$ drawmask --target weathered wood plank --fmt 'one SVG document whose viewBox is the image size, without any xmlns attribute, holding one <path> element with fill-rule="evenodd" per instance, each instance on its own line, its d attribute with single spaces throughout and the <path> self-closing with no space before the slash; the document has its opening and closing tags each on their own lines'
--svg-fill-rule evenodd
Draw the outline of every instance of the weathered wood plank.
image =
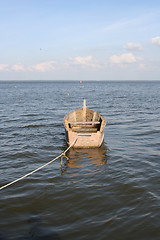
<svg viewBox="0 0 160 240">
<path fill-rule="evenodd" d="M 73 125 L 80 124 L 84 125 L 91 124 L 100 124 L 100 122 L 98 121 L 83 121 L 85 122 L 81 121 L 69 121 L 68 124 L 75 124 Z"/>
<path fill-rule="evenodd" d="M 92 133 L 97 132 L 97 129 L 95 128 L 84 128 L 78 127 L 74 127 L 73 126 L 72 131 L 77 132 L 92 132 L 90 133 L 94 132 Z"/>
</svg>

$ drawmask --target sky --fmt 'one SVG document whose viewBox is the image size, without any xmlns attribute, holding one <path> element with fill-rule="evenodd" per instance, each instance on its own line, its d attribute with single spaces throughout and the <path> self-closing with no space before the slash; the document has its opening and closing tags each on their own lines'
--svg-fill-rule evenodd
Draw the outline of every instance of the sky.
<svg viewBox="0 0 160 240">
<path fill-rule="evenodd" d="M 93 0 L 0 0 L 0 80 L 160 80 L 160 0 Z"/>
</svg>

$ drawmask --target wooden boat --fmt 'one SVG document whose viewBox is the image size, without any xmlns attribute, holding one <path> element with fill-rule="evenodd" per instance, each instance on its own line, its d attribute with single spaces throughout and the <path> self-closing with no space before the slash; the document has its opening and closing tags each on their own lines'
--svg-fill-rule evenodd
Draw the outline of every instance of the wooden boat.
<svg viewBox="0 0 160 240">
<path fill-rule="evenodd" d="M 66 138 L 67 142 L 69 146 L 75 141 L 75 143 L 72 147 L 79 148 L 89 148 L 100 147 L 103 141 L 104 137 L 104 130 L 106 122 L 105 118 L 99 113 L 90 109 L 89 110 L 86 106 L 86 100 L 84 99 L 83 107 L 67 114 L 64 118 L 64 123 Z"/>
</svg>

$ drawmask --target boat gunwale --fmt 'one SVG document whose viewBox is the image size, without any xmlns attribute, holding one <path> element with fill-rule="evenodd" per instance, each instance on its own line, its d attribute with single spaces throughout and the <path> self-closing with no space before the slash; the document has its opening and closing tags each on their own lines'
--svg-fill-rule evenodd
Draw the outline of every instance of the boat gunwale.
<svg viewBox="0 0 160 240">
<path fill-rule="evenodd" d="M 64 116 L 64 122 L 66 119 L 68 123 L 69 121 L 67 118 L 67 117 L 75 112 L 80 111 L 78 110 L 83 110 L 83 106 L 82 108 L 77 109 L 68 113 Z M 104 116 L 100 113 L 91 109 L 87 108 L 85 109 L 88 110 L 94 113 L 94 112 L 100 115 L 100 117 L 102 120 L 103 122 L 103 119 L 106 123 L 106 120 Z M 95 122 L 99 122 L 97 121 L 70 121 L 72 122 L 76 122 L 74 123 L 79 122 L 90 122 L 94 123 Z"/>
<path fill-rule="evenodd" d="M 75 112 L 80 111 L 78 110 L 83 110 L 83 108 L 80 108 L 75 110 L 71 112 L 69 112 L 69 113 L 65 115 L 64 120 L 64 125 L 67 131 L 72 131 L 72 128 L 69 127 L 70 122 L 72 122 L 72 124 L 78 125 L 79 122 L 80 122 L 85 125 L 85 123 L 88 124 L 100 124 L 100 130 L 96 132 L 100 132 L 104 131 L 105 126 L 106 124 L 106 120 L 104 116 L 98 112 L 90 109 L 88 108 L 85 109 L 88 110 L 94 113 L 94 112 L 98 114 L 99 114 L 101 121 L 70 121 L 66 118 L 70 117 L 68 116 L 71 115 Z M 102 125 L 103 122 L 103 127 Z"/>
<path fill-rule="evenodd" d="M 64 116 L 64 125 L 67 143 L 70 145 L 73 139 L 76 138 L 78 139 L 74 146 L 72 147 L 79 148 L 91 148 L 100 147 L 103 141 L 104 137 L 104 129 L 106 124 L 106 120 L 104 116 L 100 113 L 91 109 L 87 108 L 85 104 L 82 108 L 77 109 L 68 113 Z M 83 111 L 85 111 L 85 117 L 87 112 L 88 114 L 86 121 L 85 122 L 83 117 L 82 116 L 82 121 L 76 121 L 78 114 L 83 115 Z M 79 131 L 78 127 L 80 127 Z M 76 128 L 77 126 L 77 129 L 73 129 Z M 95 120 L 99 119 L 98 120 L 98 121 Z"/>
</svg>

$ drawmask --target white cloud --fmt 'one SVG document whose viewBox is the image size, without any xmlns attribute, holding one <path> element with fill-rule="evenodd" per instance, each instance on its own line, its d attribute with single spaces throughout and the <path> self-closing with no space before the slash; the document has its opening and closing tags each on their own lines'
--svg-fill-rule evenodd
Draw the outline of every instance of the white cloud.
<svg viewBox="0 0 160 240">
<path fill-rule="evenodd" d="M 89 56 L 83 57 L 77 56 L 79 57 L 71 58 L 70 59 L 73 64 L 84 65 L 89 65 L 90 64 L 92 60 L 92 56 Z"/>
<path fill-rule="evenodd" d="M 140 51 L 144 50 L 141 44 L 137 43 L 130 42 L 125 45 L 127 46 L 124 46 L 125 49 L 130 50 Z"/>
<path fill-rule="evenodd" d="M 30 69 L 32 72 L 34 70 L 42 72 L 50 71 L 55 70 L 55 68 L 56 62 L 54 61 L 50 61 L 48 62 L 44 62 L 31 66 Z"/>
<path fill-rule="evenodd" d="M 154 13 L 149 13 L 151 14 L 145 14 L 143 15 L 141 14 L 135 18 L 130 18 L 123 20 L 125 19 L 117 19 L 119 20 L 113 23 L 109 24 L 103 28 L 103 31 L 117 31 L 121 30 L 121 31 L 125 29 L 129 30 L 134 28 L 138 29 L 138 27 L 142 27 L 143 25 L 141 24 L 147 23 L 145 22 L 149 20 L 147 19 L 151 19 L 151 18 L 153 14 Z M 155 11 L 154 14 L 155 16 Z"/>
<path fill-rule="evenodd" d="M 50 61 L 48 62 L 44 62 L 34 65 L 25 67 L 24 65 L 18 63 L 11 66 L 10 66 L 7 64 L 0 64 L 0 71 L 17 71 L 15 72 L 24 71 L 35 71 L 44 72 L 51 71 L 56 69 L 56 62 L 54 61 Z"/>
<path fill-rule="evenodd" d="M 151 39 L 151 42 L 154 44 L 158 44 L 156 45 L 160 46 L 160 36 L 156 37 L 155 37 Z"/>
<path fill-rule="evenodd" d="M 138 68 L 141 70 L 147 70 L 148 68 L 149 67 L 145 64 L 141 63 L 142 64 L 139 64 Z"/>
<path fill-rule="evenodd" d="M 25 71 L 25 67 L 21 64 L 15 64 L 12 66 L 12 70 L 17 71 Z"/>
<path fill-rule="evenodd" d="M 0 64 L 0 71 L 8 71 L 8 69 L 9 65 L 7 64 Z"/>
<path fill-rule="evenodd" d="M 134 63 L 138 60 L 140 60 L 140 59 L 135 57 L 132 53 L 124 53 L 126 54 L 118 55 L 114 55 L 110 57 L 110 62 L 114 64 L 125 64 Z"/>
<path fill-rule="evenodd" d="M 147 62 L 149 63 L 141 63 L 138 65 L 138 69 L 143 71 L 150 72 L 154 71 L 155 73 L 158 69 L 159 72 L 159 65 L 152 62 Z"/>
<path fill-rule="evenodd" d="M 126 27 L 131 25 L 135 25 L 137 21 L 137 19 L 129 19 L 125 21 L 121 20 L 123 21 L 118 21 L 110 24 L 103 28 L 105 29 L 102 30 L 107 31 L 111 31 L 119 29 L 122 29 Z"/>
<path fill-rule="evenodd" d="M 104 65 L 104 63 L 100 63 L 99 61 L 94 60 L 92 56 L 88 56 L 84 57 L 79 56 L 74 58 L 69 58 L 69 62 L 66 64 L 69 66 L 77 65 L 78 66 L 90 69 L 90 68 L 94 69 L 98 69 L 103 67 Z"/>
</svg>

